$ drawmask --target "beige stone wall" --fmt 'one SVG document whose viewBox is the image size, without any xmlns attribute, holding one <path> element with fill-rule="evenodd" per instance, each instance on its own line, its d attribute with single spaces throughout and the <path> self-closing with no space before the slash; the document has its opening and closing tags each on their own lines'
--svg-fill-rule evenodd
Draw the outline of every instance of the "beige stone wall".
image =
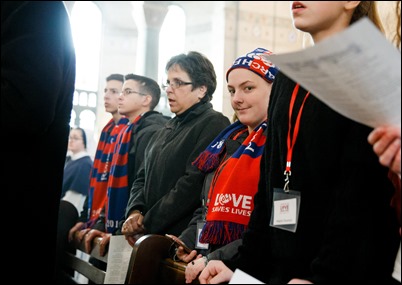
<svg viewBox="0 0 402 285">
<path fill-rule="evenodd" d="M 396 32 L 396 26 L 395 26 L 397 21 L 396 4 L 399 1 L 377 1 L 378 6 L 378 10 L 385 30 L 386 37 L 391 41 L 393 40 Z"/>
<path fill-rule="evenodd" d="M 276 53 L 284 53 L 298 50 L 310 45 L 309 36 L 295 29 L 292 22 L 290 11 L 290 1 L 281 2 L 276 1 L 172 1 L 170 2 L 182 7 L 187 17 L 186 32 L 186 50 L 198 50 L 210 58 L 216 69 L 218 80 L 218 85 L 213 103 L 215 108 L 231 118 L 233 113 L 230 103 L 230 99 L 226 86 L 225 74 L 235 58 L 258 47 L 263 47 L 271 50 Z M 101 69 L 99 73 L 100 86 L 98 90 L 103 90 L 105 77 L 111 73 L 116 72 L 128 73 L 136 72 L 137 60 L 140 56 L 137 48 L 139 40 L 137 26 L 132 18 L 134 14 L 131 1 L 95 1 L 104 14 L 103 20 L 104 30 L 101 59 Z M 387 32 L 387 36 L 390 40 L 394 36 L 395 10 L 395 1 L 379 1 L 379 11 Z M 98 95 L 98 117 L 95 132 L 101 129 L 111 116 L 104 112 L 102 91 Z M 74 1 L 64 1 L 70 9 Z M 174 31 L 171 31 L 172 39 L 174 45 Z"/>
</svg>

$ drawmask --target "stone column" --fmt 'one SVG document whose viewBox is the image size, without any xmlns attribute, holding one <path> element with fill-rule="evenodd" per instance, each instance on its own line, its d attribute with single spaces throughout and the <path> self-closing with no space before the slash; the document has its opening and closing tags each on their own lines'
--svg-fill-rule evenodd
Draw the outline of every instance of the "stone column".
<svg viewBox="0 0 402 285">
<path fill-rule="evenodd" d="M 170 1 L 144 1 L 143 3 L 139 2 L 133 2 L 133 16 L 137 26 L 138 30 L 137 60 L 136 73 L 158 80 L 158 68 L 159 46 L 159 33 L 168 10 L 168 6 L 170 5 Z"/>
</svg>

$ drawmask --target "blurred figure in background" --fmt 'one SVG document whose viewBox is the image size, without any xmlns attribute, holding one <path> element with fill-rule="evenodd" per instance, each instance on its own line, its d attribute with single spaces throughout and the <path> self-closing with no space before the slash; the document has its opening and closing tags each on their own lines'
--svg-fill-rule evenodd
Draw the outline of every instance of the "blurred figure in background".
<svg viewBox="0 0 402 285">
<path fill-rule="evenodd" d="M 68 201 L 74 205 L 79 213 L 83 210 L 84 201 L 88 195 L 90 176 L 91 168 L 93 162 L 87 151 L 87 137 L 84 129 L 77 127 L 70 130 L 68 149 L 70 153 L 70 160 L 66 164 L 64 169 L 62 199 Z"/>
<path fill-rule="evenodd" d="M 109 177 L 110 167 L 113 156 L 118 134 L 128 124 L 128 119 L 121 115 L 118 111 L 118 100 L 123 87 L 124 79 L 124 75 L 120 74 L 110 74 L 106 79 L 106 85 L 104 89 L 104 103 L 105 111 L 111 114 L 112 116 L 106 125 L 103 127 L 97 147 L 92 169 L 88 197 L 84 204 L 84 208 L 75 224 L 69 231 L 67 240 L 71 241 L 75 238 L 75 234 L 82 229 L 88 228 L 97 228 L 96 224 L 100 223 L 99 229 L 103 228 L 105 216 L 104 210 L 104 206 L 107 200 L 107 185 Z M 76 237 L 80 242 L 86 232 L 84 231 Z"/>
<path fill-rule="evenodd" d="M 101 132 L 96 151 L 89 182 L 88 196 L 78 217 L 72 215 L 70 220 L 64 217 L 59 223 L 59 240 L 66 246 L 70 245 L 67 243 L 74 241 L 81 242 L 87 232 L 91 229 L 104 229 L 105 219 L 105 204 L 107 201 L 107 188 L 111 165 L 118 135 L 126 126 L 129 120 L 118 112 L 118 103 L 119 97 L 122 91 L 124 80 L 124 75 L 116 73 L 106 76 L 106 84 L 104 90 L 104 103 L 105 111 L 111 114 L 111 118 L 103 128 Z M 90 259 L 90 262 L 96 263 L 97 267 L 106 268 L 104 263 L 95 259 Z M 76 274 L 75 279 L 80 282 L 85 282 L 88 280 L 81 275 Z M 78 253 L 85 257 L 85 253 L 79 252 Z M 63 209 L 69 209 L 69 207 L 63 207 Z"/>
</svg>

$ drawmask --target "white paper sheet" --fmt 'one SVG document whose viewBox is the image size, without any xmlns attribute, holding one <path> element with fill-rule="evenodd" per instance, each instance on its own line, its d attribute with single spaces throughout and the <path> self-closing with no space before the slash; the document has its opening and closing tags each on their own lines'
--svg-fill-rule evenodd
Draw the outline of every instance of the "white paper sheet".
<svg viewBox="0 0 402 285">
<path fill-rule="evenodd" d="M 248 274 L 239 269 L 236 269 L 229 283 L 230 284 L 266 284 Z"/>
<path fill-rule="evenodd" d="M 107 270 L 104 282 L 106 284 L 124 284 L 132 251 L 132 248 L 126 240 L 124 235 L 118 235 L 116 236 L 111 236 L 108 252 Z"/>
<path fill-rule="evenodd" d="M 330 107 L 341 114 L 360 123 L 373 127 L 385 124 L 401 124 L 401 54 L 367 18 L 359 21 L 344 31 L 320 42 L 314 46 L 301 51 L 284 54 L 267 56 L 267 58 L 279 67 L 281 71 L 305 88 Z"/>
</svg>

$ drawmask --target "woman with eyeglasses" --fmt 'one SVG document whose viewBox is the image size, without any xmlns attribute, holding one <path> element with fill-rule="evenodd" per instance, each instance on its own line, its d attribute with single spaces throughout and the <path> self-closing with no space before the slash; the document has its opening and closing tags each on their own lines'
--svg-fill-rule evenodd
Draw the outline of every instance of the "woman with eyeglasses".
<svg viewBox="0 0 402 285">
<path fill-rule="evenodd" d="M 68 150 L 71 154 L 70 159 L 65 165 L 63 178 L 62 199 L 71 203 L 77 208 L 78 214 L 82 211 L 85 199 L 88 193 L 90 173 L 93 162 L 87 151 L 87 140 L 85 131 L 81 128 L 77 127 L 71 129 L 68 144 Z"/>
<path fill-rule="evenodd" d="M 223 114 L 214 110 L 210 102 L 216 87 L 216 76 L 213 65 L 208 58 L 197 52 L 193 51 L 186 54 L 182 54 L 172 57 L 166 65 L 167 79 L 165 87 L 171 112 L 176 116 L 168 121 L 164 128 L 156 132 L 148 144 L 143 163 L 132 186 L 129 200 L 126 210 L 126 220 L 122 227 L 122 232 L 132 246 L 136 240 L 135 235 L 148 233 L 159 234 L 180 234 L 187 226 L 195 209 L 200 206 L 200 194 L 205 175 L 191 164 L 208 145 L 230 122 Z"/>
</svg>

